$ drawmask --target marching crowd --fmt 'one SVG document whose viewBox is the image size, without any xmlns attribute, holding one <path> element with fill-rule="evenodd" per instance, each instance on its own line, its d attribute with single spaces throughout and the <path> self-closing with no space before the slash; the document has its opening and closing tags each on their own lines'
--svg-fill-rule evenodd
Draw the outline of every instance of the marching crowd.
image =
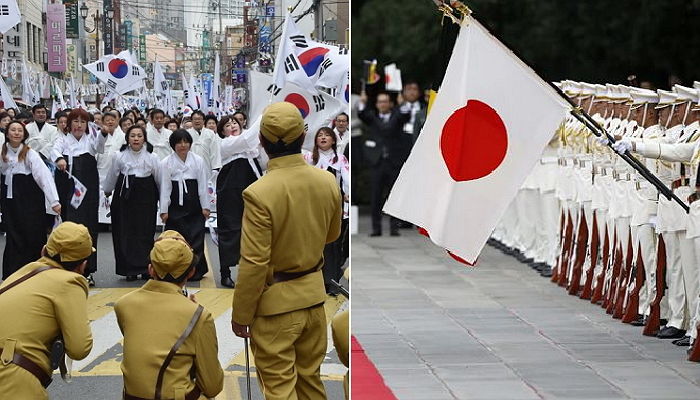
<svg viewBox="0 0 700 400">
<path fill-rule="evenodd" d="M 109 202 L 116 273 L 131 281 L 148 278 L 148 254 L 153 245 L 158 224 L 162 224 L 164 230 L 174 230 L 182 234 L 195 251 L 198 261 L 192 281 L 201 280 L 209 268 L 204 256 L 206 223 L 212 212 L 216 212 L 215 242 L 218 246 L 222 286 L 235 287 L 230 270 L 238 265 L 243 211 L 242 191 L 265 173 L 268 159 L 260 146 L 258 126 L 249 129 L 247 115 L 240 111 L 220 118 L 196 110 L 189 115 L 170 116 L 158 108 L 143 112 L 136 108 L 121 111 L 108 106 L 100 110 L 79 108 L 57 112 L 51 122 L 45 105 L 37 104 L 28 112 L 0 108 L 0 127 L 4 141 L 0 166 L 2 177 L 0 207 L 6 243 L 3 259 L 3 279 L 38 257 L 50 230 L 61 221 L 72 221 L 86 226 L 96 247 L 100 226 L 98 215 L 101 198 Z M 343 233 L 338 241 L 327 245 L 324 271 L 328 293 L 338 294 L 330 279 L 339 280 L 349 252 L 347 224 L 349 194 L 348 131 L 348 115 L 341 112 L 331 126 L 316 131 L 312 147 L 303 151 L 306 162 L 334 174 L 343 194 L 344 214 Z M 95 285 L 93 276 L 99 264 L 96 251 L 90 258 L 84 273 L 91 287 Z"/>
<path fill-rule="evenodd" d="M 689 346 L 688 359 L 700 362 L 700 342 L 697 338 L 700 318 L 700 202 L 696 201 L 700 192 L 699 168 L 700 154 L 700 82 L 695 82 L 693 88 L 675 84 L 671 90 L 656 90 L 618 85 L 564 81 L 558 84 L 563 92 L 610 134 L 610 138 L 596 135 L 577 118 L 571 115 L 555 134 L 492 235 L 491 244 L 529 264 L 543 275 L 567 289 L 568 293 L 601 305 L 612 317 L 642 328 L 644 335 L 673 340 L 676 346 Z M 686 206 L 689 211 L 654 186 L 637 163 L 642 164 Z M 622 158 L 631 156 L 636 158 L 629 163 Z"/>
</svg>

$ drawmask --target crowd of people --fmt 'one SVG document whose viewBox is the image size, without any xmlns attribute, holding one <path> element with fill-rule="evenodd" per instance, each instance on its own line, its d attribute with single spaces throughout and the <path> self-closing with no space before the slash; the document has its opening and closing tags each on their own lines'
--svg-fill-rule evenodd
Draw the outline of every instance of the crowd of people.
<svg viewBox="0 0 700 400">
<path fill-rule="evenodd" d="M 423 126 L 427 113 L 427 105 L 418 83 L 414 81 L 408 81 L 403 85 L 403 90 L 399 95 L 369 87 L 361 93 L 355 106 L 359 120 L 364 124 L 362 128 L 363 134 L 357 164 L 367 168 L 369 173 L 370 202 L 372 226 L 371 237 L 382 236 L 382 209 L 389 191 L 398 177 L 401 167 L 406 160 Z M 391 236 L 400 236 L 399 228 L 410 228 L 411 225 L 392 216 L 389 224 Z"/>
<path fill-rule="evenodd" d="M 260 146 L 259 129 L 248 129 L 248 116 L 242 111 L 219 117 L 197 110 L 188 115 L 170 116 L 160 109 L 148 109 L 143 112 L 136 108 L 121 111 L 108 106 L 101 110 L 76 108 L 57 112 L 51 121 L 45 105 L 37 104 L 28 112 L 0 108 L 0 127 L 4 141 L 0 163 L 2 178 L 0 209 L 7 240 L 3 258 L 3 280 L 29 261 L 37 258 L 49 232 L 59 221 L 72 221 L 86 226 L 96 247 L 99 232 L 104 229 L 98 217 L 101 199 L 109 203 L 114 251 L 115 273 L 131 281 L 148 278 L 148 256 L 160 221 L 164 230 L 176 230 L 192 245 L 198 260 L 192 281 L 200 280 L 209 270 L 205 249 L 206 222 L 216 210 L 216 229 L 212 231 L 219 253 L 221 285 L 233 288 L 232 269 L 239 264 L 243 204 L 242 191 L 265 173 L 268 159 Z M 344 196 L 344 217 L 347 222 L 349 196 L 348 115 L 341 112 L 331 126 L 318 129 L 313 149 L 308 149 L 307 162 L 333 174 Z M 328 293 L 338 294 L 330 279 L 339 280 L 349 253 L 347 223 L 338 243 L 328 244 L 326 265 Z M 91 287 L 95 285 L 94 274 L 104 258 L 96 252 L 91 255 L 84 272 Z"/>
<path fill-rule="evenodd" d="M 611 139 L 597 136 L 578 119 L 571 116 L 553 137 L 492 236 L 492 244 L 528 263 L 542 274 L 568 289 L 568 293 L 601 305 L 615 318 L 643 328 L 643 335 L 672 340 L 678 346 L 691 346 L 688 359 L 700 362 L 700 342 L 697 338 L 700 319 L 700 203 L 696 201 L 700 192 L 698 173 L 700 149 L 700 82 L 695 82 L 693 88 L 675 84 L 671 90 L 656 90 L 618 85 L 563 81 L 560 88 L 611 135 Z M 672 198 L 668 198 L 639 170 L 641 163 L 688 208 L 688 212 Z M 636 167 L 622 159 L 632 154 Z"/>
<path fill-rule="evenodd" d="M 336 152 L 336 140 L 331 128 L 319 129 L 311 155 L 302 155 L 306 127 L 299 110 L 291 103 L 281 102 L 269 105 L 262 115 L 257 141 L 232 118 L 216 122 L 227 135 L 221 144 L 224 167 L 219 173 L 229 191 L 248 185 L 226 214 L 232 218 L 241 210 L 240 254 L 239 284 L 233 295 L 231 330 L 243 339 L 246 357 L 249 339 L 261 390 L 267 399 L 327 398 L 320 367 L 327 353 L 328 336 L 324 263 L 329 246 L 336 246 L 342 233 L 343 187 L 347 188 L 347 160 Z M 121 365 L 124 386 L 120 393 L 125 400 L 214 398 L 224 389 L 224 373 L 219 358 L 217 332 L 213 316 L 184 286 L 201 272 L 201 249 L 187 237 L 200 234 L 191 227 L 202 225 L 208 210 L 201 198 L 207 193 L 202 184 L 210 173 L 206 160 L 191 150 L 194 140 L 186 129 L 177 129 L 167 138 L 174 152 L 160 161 L 147 140 L 147 129 L 135 125 L 128 127 L 123 148 L 112 160 L 103 189 L 112 190 L 119 196 L 115 240 L 135 246 L 134 252 L 116 254 L 124 271 L 133 271 L 143 254 L 147 257 L 147 272 L 150 278 L 143 286 L 122 296 L 114 305 L 117 325 L 124 338 Z M 87 312 L 88 280 L 83 276 L 97 250 L 88 225 L 67 221 L 54 227 L 35 259 L 20 266 L 0 284 L 0 318 L 0 391 L 10 398 L 47 399 L 53 371 L 58 368 L 65 380 L 69 371 L 64 358 L 85 359 L 93 348 L 93 336 Z M 81 109 L 69 112 L 67 142 L 54 149 L 58 171 L 70 170 L 86 181 L 97 176 L 96 161 L 90 150 L 101 154 L 110 129 L 76 135 L 87 128 Z M 48 167 L 26 143 L 27 129 L 19 122 L 10 122 L 3 152 L 16 151 L 15 157 L 41 169 L 39 183 L 53 188 L 52 199 L 57 198 Z M 333 343 L 344 366 L 349 367 L 349 313 L 341 312 L 332 321 Z M 154 216 L 158 184 L 166 230 L 155 240 L 145 221 Z M 268 157 L 267 172 L 261 177 L 257 145 Z M 138 229 L 136 239 L 125 234 Z M 63 211 L 60 202 L 54 203 L 57 212 Z M 345 394 L 348 399 L 348 377 L 346 373 Z M 30 187 L 42 199 L 41 189 Z M 163 192 L 166 183 L 173 188 Z M 21 181 L 27 185 L 31 175 Z"/>
</svg>

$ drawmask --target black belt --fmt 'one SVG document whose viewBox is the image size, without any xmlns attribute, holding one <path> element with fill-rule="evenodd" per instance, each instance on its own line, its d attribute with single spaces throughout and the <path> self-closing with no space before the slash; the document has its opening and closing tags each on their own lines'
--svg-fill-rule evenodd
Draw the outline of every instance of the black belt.
<svg viewBox="0 0 700 400">
<path fill-rule="evenodd" d="M 51 375 L 47 374 L 42 368 L 28 358 L 17 352 L 15 352 L 11 361 L 11 363 L 16 365 L 19 367 L 24 369 L 29 372 L 37 378 L 44 388 L 47 388 L 52 382 Z M 0 347 L 0 354 L 4 350 Z"/>
<path fill-rule="evenodd" d="M 318 271 L 323 264 L 323 259 L 321 259 L 313 268 L 298 272 L 273 272 L 273 282 L 278 283 L 288 281 L 300 278 L 307 275 Z"/>
<path fill-rule="evenodd" d="M 198 386 L 195 385 L 194 389 L 185 396 L 185 400 L 197 400 L 200 396 L 201 395 L 201 391 Z M 155 400 L 153 399 L 149 399 L 135 396 L 127 394 L 124 390 L 123 396 L 123 400 Z M 163 400 L 170 400 L 168 399 L 160 399 Z"/>
</svg>

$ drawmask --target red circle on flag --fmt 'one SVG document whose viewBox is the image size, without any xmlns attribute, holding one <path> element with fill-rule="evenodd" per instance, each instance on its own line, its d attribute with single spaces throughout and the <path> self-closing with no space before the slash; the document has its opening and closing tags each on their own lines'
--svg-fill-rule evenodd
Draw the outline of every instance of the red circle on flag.
<svg viewBox="0 0 700 400">
<path fill-rule="evenodd" d="M 310 108 L 308 103 L 305 98 L 301 95 L 297 93 L 291 93 L 285 97 L 284 101 L 291 103 L 296 106 L 299 110 L 302 116 L 302 118 L 306 118 L 310 112 Z"/>
<path fill-rule="evenodd" d="M 467 101 L 466 106 L 456 110 L 447 120 L 443 127 L 440 142 L 440 146 L 442 155 L 451 177 L 458 182 L 478 179 L 487 176 L 499 166 L 505 157 L 508 145 L 507 131 L 504 123 L 496 111 L 486 103 L 473 99 Z"/>
</svg>

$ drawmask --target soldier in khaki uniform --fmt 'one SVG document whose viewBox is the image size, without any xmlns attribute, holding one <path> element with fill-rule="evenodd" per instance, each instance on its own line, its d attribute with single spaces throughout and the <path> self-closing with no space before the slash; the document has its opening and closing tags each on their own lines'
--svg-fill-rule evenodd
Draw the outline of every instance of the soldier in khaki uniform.
<svg viewBox="0 0 700 400">
<path fill-rule="evenodd" d="M 124 400 L 160 399 L 191 400 L 199 399 L 202 395 L 212 398 L 223 390 L 223 372 L 218 359 L 218 346 L 214 321 L 210 313 L 195 302 L 194 296 L 186 297 L 182 289 L 186 282 L 194 274 L 196 262 L 192 248 L 179 233 L 168 229 L 157 239 L 150 254 L 149 274 L 153 277 L 143 287 L 124 296 L 116 302 L 115 311 L 120 329 L 124 336 L 124 352 L 121 367 L 124 377 Z"/>
<path fill-rule="evenodd" d="M 349 368 L 350 344 L 349 313 L 349 309 L 334 317 L 331 324 L 332 330 L 332 338 L 338 357 L 342 364 Z M 349 376 L 350 372 L 348 371 L 345 376 L 344 381 L 345 398 L 349 400 Z"/>
<path fill-rule="evenodd" d="M 45 388 L 50 384 L 52 371 L 49 357 L 50 347 L 57 337 L 63 336 L 66 354 L 71 358 L 77 360 L 83 359 L 90 353 L 93 343 L 87 312 L 88 283 L 83 274 L 89 256 L 95 251 L 88 231 L 85 226 L 66 221 L 57 227 L 50 235 L 39 260 L 28 264 L 9 276 L 0 287 L 0 398 L 7 399 L 30 399 L 34 400 L 49 399 Z"/>
<path fill-rule="evenodd" d="M 323 304 L 326 298 L 322 272 L 324 245 L 337 239 L 340 231 L 342 203 L 338 186 L 332 174 L 307 165 L 300 153 L 304 137 L 304 122 L 297 108 L 290 103 L 280 102 L 267 107 L 260 122 L 261 142 L 270 158 L 266 175 L 251 185 L 243 192 L 244 204 L 240 268 L 233 303 L 232 329 L 238 337 L 250 337 L 259 380 L 267 400 L 325 399 L 325 392 L 320 376 L 320 367 L 324 358 L 327 342 L 327 327 Z"/>
</svg>

